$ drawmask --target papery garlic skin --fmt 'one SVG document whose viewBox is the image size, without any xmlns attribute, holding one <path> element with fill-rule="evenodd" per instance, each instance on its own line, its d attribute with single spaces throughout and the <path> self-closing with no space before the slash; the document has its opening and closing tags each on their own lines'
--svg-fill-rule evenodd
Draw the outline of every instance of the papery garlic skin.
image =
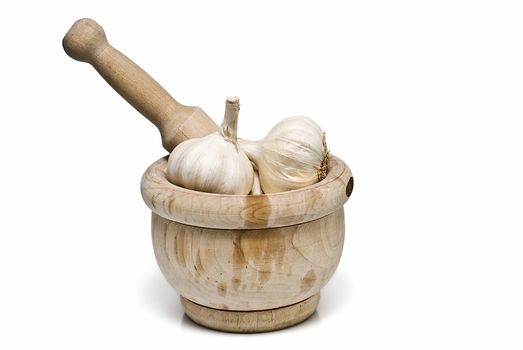
<svg viewBox="0 0 523 350">
<path fill-rule="evenodd" d="M 224 140 L 217 132 L 202 138 L 187 140 L 176 147 L 169 158 L 167 168 L 167 179 L 174 184 L 192 190 L 204 192 L 227 194 L 247 194 L 251 191 L 253 184 L 253 172 L 251 164 L 244 152 L 238 152 L 235 145 Z"/>
<path fill-rule="evenodd" d="M 272 193 L 288 191 L 304 187 L 319 182 L 319 173 L 326 170 L 328 159 L 328 152 L 324 140 L 324 134 L 320 127 L 311 119 L 306 117 L 290 117 L 283 120 L 274 126 L 264 139 L 256 142 L 244 140 L 239 140 L 240 147 L 257 166 L 261 185 L 263 193 Z"/>
<path fill-rule="evenodd" d="M 173 184 L 196 191 L 225 194 L 248 194 L 253 187 L 254 171 L 251 162 L 246 155 L 238 146 L 236 142 L 236 125 L 239 107 L 238 98 L 228 98 L 226 105 L 226 113 L 222 127 L 222 133 L 214 133 L 201 138 L 190 139 L 178 145 L 172 152 L 169 158 L 166 171 L 166 177 Z"/>
<path fill-rule="evenodd" d="M 263 194 L 263 190 L 262 192 L 259 176 L 257 171 L 256 168 L 254 172 L 253 185 L 251 191 L 249 194 L 252 195 L 259 195 Z"/>
</svg>

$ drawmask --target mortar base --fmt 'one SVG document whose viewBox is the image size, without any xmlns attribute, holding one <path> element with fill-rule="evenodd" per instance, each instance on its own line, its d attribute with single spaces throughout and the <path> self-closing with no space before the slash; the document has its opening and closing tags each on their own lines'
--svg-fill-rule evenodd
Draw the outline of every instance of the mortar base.
<svg viewBox="0 0 523 350">
<path fill-rule="evenodd" d="M 196 323 L 202 326 L 213 329 L 222 331 L 240 333 L 254 333 L 271 331 L 286 328 L 295 325 L 304 321 L 314 313 L 319 301 L 319 293 L 298 303 L 274 309 L 254 311 L 236 311 L 216 309 L 203 306 L 195 303 L 181 296 L 181 302 L 187 316 Z"/>
</svg>

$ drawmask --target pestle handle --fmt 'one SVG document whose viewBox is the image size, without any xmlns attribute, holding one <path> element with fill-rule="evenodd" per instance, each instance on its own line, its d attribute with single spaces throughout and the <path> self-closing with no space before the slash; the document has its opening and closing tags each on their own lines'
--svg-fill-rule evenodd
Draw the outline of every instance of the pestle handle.
<svg viewBox="0 0 523 350">
<path fill-rule="evenodd" d="M 91 19 L 85 18 L 75 22 L 63 39 L 63 47 L 66 53 L 73 59 L 91 64 L 108 83 L 126 100 L 143 115 L 159 128 L 162 139 L 162 144 L 167 151 L 171 152 L 176 145 L 188 139 L 205 136 L 219 129 L 212 119 L 199 107 L 186 106 L 179 103 L 159 84 L 148 74 L 135 63 L 108 43 L 104 30 L 98 23 Z"/>
</svg>

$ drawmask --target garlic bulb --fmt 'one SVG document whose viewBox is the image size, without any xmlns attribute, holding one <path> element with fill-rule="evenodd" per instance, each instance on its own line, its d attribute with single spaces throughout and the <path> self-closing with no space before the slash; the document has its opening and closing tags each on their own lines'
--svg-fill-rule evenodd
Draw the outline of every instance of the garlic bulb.
<svg viewBox="0 0 523 350">
<path fill-rule="evenodd" d="M 310 185 L 322 180 L 326 175 L 328 166 L 329 154 L 325 140 L 325 136 L 320 127 L 312 120 L 306 117 L 290 117 L 283 120 L 273 127 L 264 139 L 256 142 L 240 140 L 240 147 L 256 165 L 258 169 L 261 186 L 263 193 L 272 193 L 293 190 Z"/>
<path fill-rule="evenodd" d="M 189 189 L 204 192 L 227 194 L 247 194 L 252 190 L 254 178 L 253 169 L 250 161 L 244 152 L 238 148 L 237 139 L 237 122 L 239 111 L 239 99 L 235 97 L 229 97 L 226 102 L 225 115 L 221 127 L 221 132 L 214 133 L 201 138 L 190 139 L 179 144 L 172 152 L 168 161 L 166 173 L 167 179 L 174 184 Z"/>
</svg>

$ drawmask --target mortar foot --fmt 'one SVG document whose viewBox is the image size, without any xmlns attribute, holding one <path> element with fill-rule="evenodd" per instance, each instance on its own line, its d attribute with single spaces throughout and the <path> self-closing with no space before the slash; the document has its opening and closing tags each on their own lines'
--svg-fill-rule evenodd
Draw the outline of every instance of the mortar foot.
<svg viewBox="0 0 523 350">
<path fill-rule="evenodd" d="M 242 311 L 224 310 L 211 308 L 197 304 L 181 296 L 181 302 L 188 317 L 196 323 L 205 327 L 221 331 L 241 333 L 254 333 L 271 331 L 286 328 L 302 322 L 312 315 L 316 309 L 319 301 L 319 293 L 298 303 L 274 309 L 251 311 Z"/>
</svg>

